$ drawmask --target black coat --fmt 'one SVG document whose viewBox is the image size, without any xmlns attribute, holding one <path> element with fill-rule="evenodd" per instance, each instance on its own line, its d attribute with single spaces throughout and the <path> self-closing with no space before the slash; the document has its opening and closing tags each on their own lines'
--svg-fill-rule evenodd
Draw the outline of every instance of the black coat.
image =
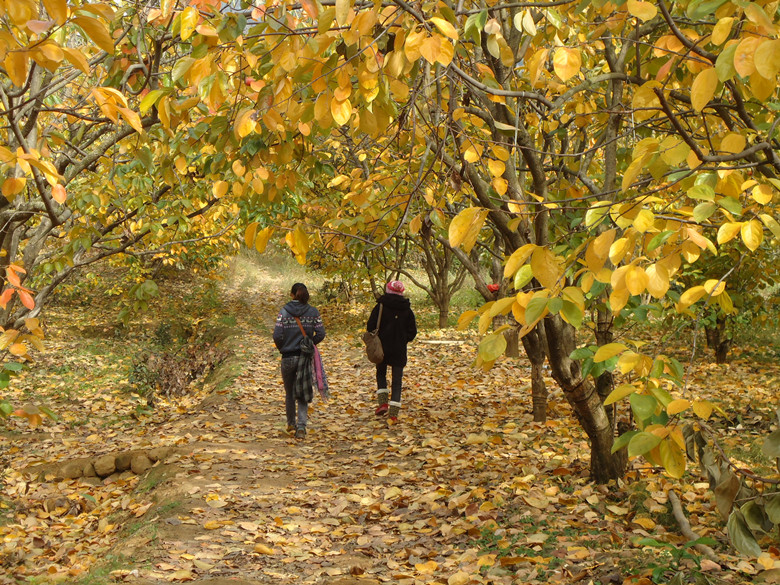
<svg viewBox="0 0 780 585">
<path fill-rule="evenodd" d="M 373 308 L 367 324 L 367 332 L 376 330 L 380 304 L 383 305 L 382 317 L 379 326 L 379 337 L 382 343 L 385 358 L 383 363 L 390 366 L 405 366 L 407 362 L 407 344 L 416 337 L 417 331 L 415 316 L 411 308 L 409 299 L 396 294 L 384 294 L 378 300 L 378 304 Z"/>
</svg>

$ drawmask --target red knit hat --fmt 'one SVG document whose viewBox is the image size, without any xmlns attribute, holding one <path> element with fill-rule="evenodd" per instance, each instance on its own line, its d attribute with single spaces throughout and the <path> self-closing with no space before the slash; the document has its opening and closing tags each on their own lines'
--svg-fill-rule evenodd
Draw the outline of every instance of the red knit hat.
<svg viewBox="0 0 780 585">
<path fill-rule="evenodd" d="M 397 280 L 394 280 L 387 283 L 386 288 L 386 293 L 390 294 L 403 295 L 405 288 L 402 282 Z"/>
</svg>

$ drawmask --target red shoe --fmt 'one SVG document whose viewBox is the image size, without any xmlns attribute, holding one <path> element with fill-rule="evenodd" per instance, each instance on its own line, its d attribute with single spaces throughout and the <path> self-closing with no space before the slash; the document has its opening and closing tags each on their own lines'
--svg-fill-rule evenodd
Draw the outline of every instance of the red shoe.
<svg viewBox="0 0 780 585">
<path fill-rule="evenodd" d="M 375 415 L 377 416 L 381 416 L 385 415 L 388 411 L 390 406 L 386 403 L 378 406 L 375 411 Z"/>
</svg>

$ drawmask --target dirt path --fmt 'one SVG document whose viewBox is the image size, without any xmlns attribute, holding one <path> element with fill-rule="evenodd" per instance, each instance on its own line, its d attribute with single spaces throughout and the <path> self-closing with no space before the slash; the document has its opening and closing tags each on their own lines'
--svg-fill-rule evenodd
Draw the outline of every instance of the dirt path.
<svg viewBox="0 0 780 585">
<path fill-rule="evenodd" d="M 391 426 L 373 416 L 373 368 L 364 360 L 355 335 L 330 335 L 321 346 L 334 396 L 326 403 L 315 399 L 307 439 L 299 443 L 286 434 L 278 356 L 268 336 L 283 295 L 279 291 L 262 299 L 251 293 L 241 348 L 246 369 L 230 392 L 207 401 L 201 411 L 187 418 L 184 437 L 180 419 L 158 429 L 162 441 L 190 449 L 189 454 L 159 471 L 154 504 L 142 529 L 122 543 L 123 551 L 137 566 L 114 572 L 113 576 L 144 585 L 195 579 L 202 584 L 317 583 L 336 585 L 369 585 L 386 581 L 402 583 L 441 582 L 473 573 L 480 583 L 478 554 L 466 545 L 496 513 L 496 501 L 525 476 L 528 483 L 545 463 L 543 453 L 523 445 L 528 436 L 517 432 L 530 421 L 517 384 L 497 395 L 483 375 L 470 369 L 459 345 L 431 348 L 422 342 L 412 347 L 400 425 Z M 517 565 L 493 572 L 493 583 L 512 581 Z M 458 419 L 472 421 L 476 415 L 483 428 L 459 427 Z M 436 364 L 435 386 L 424 372 L 432 361 Z M 532 577 L 536 560 L 527 560 L 528 575 Z"/>
<path fill-rule="evenodd" d="M 76 399 L 84 422 L 53 425 L 6 439 L 14 471 L 38 460 L 52 462 L 130 448 L 175 447 L 178 453 L 140 477 L 123 475 L 106 482 L 35 480 L 17 470 L 7 476 L 8 496 L 21 504 L 4 527 L 0 510 L 0 583 L 158 584 L 189 581 L 205 585 L 267 584 L 372 585 L 380 583 L 458 585 L 567 582 L 619 583 L 621 557 L 635 557 L 638 551 L 625 546 L 630 536 L 652 535 L 649 518 L 636 525 L 625 519 L 627 493 L 615 494 L 587 482 L 588 448 L 560 396 L 553 391 L 549 407 L 556 417 L 543 427 L 531 423 L 528 371 L 523 362 L 504 361 L 486 374 L 472 367 L 474 342 L 464 338 L 455 343 L 437 343 L 454 332 L 423 332 L 411 347 L 399 424 L 391 426 L 374 416 L 374 368 L 364 359 L 357 332 L 338 333 L 333 327 L 321 347 L 333 395 L 329 402 L 314 401 L 307 440 L 299 443 L 286 434 L 279 358 L 269 335 L 279 306 L 286 300 L 281 283 L 257 282 L 240 273 L 225 292 L 238 317 L 236 359 L 244 368 L 234 383 L 220 392 L 167 405 L 165 411 L 119 425 L 110 421 L 129 412 L 126 390 L 97 388 L 90 395 L 83 380 Z M 349 307 L 323 308 L 325 323 L 343 322 Z M 86 369 L 100 367 L 100 356 L 79 355 Z M 54 347 L 60 355 L 76 347 L 77 339 Z"/>
</svg>

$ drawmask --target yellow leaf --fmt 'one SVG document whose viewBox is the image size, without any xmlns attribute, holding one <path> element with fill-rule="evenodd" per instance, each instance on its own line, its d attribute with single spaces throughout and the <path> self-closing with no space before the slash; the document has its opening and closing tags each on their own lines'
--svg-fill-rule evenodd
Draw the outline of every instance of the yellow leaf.
<svg viewBox="0 0 780 585">
<path fill-rule="evenodd" d="M 458 571 L 452 575 L 448 578 L 447 585 L 468 585 L 471 580 L 470 574 L 463 571 Z"/>
<path fill-rule="evenodd" d="M 711 42 L 716 45 L 720 45 L 725 42 L 730 34 L 734 18 L 732 17 L 726 17 L 719 19 L 713 29 L 711 37 Z"/>
<path fill-rule="evenodd" d="M 726 135 L 721 142 L 720 150 L 730 153 L 738 153 L 745 149 L 746 143 L 746 137 L 739 133 L 732 132 Z"/>
<path fill-rule="evenodd" d="M 439 50 L 436 59 L 437 62 L 444 66 L 448 66 L 452 61 L 454 57 L 455 52 L 455 48 L 452 42 L 443 39 L 440 44 Z"/>
<path fill-rule="evenodd" d="M 746 78 L 753 74 L 756 70 L 755 58 L 755 54 L 759 46 L 764 40 L 757 37 L 745 37 L 738 44 L 734 54 L 734 68 L 739 75 Z"/>
<path fill-rule="evenodd" d="M 553 57 L 553 65 L 555 73 L 565 82 L 579 73 L 581 66 L 581 58 L 579 49 L 575 49 L 563 47 L 557 47 Z"/>
<path fill-rule="evenodd" d="M 645 2 L 640 0 L 628 0 L 627 5 L 628 10 L 631 15 L 635 16 L 644 22 L 651 20 L 657 15 L 657 9 L 655 5 L 649 2 Z"/>
<path fill-rule="evenodd" d="M 254 546 L 254 552 L 265 555 L 270 555 L 275 554 L 275 551 L 271 548 L 261 543 L 259 543 Z"/>
<path fill-rule="evenodd" d="M 180 13 L 180 20 L 181 24 L 180 29 L 180 34 L 181 40 L 186 41 L 191 36 L 194 31 L 200 17 L 197 9 L 191 6 L 189 6 Z"/>
<path fill-rule="evenodd" d="M 722 281 L 714 279 L 709 279 L 703 285 L 706 292 L 709 296 L 713 297 L 717 297 L 725 291 L 726 285 L 725 281 Z"/>
<path fill-rule="evenodd" d="M 468 310 L 461 314 L 458 320 L 456 328 L 457 330 L 461 331 L 465 330 L 479 313 L 478 311 L 474 310 Z"/>
<path fill-rule="evenodd" d="M 433 574 L 438 567 L 438 563 L 432 560 L 422 564 L 415 564 L 415 568 L 419 573 L 426 574 Z"/>
<path fill-rule="evenodd" d="M 599 363 L 607 360 L 619 354 L 628 348 L 627 346 L 621 343 L 610 343 L 599 347 L 592 360 L 596 363 Z"/>
<path fill-rule="evenodd" d="M 442 18 L 438 17 L 431 17 L 430 20 L 442 34 L 451 39 L 457 41 L 459 37 L 458 33 L 454 26 L 448 21 Z"/>
<path fill-rule="evenodd" d="M 247 248 L 253 248 L 257 232 L 258 224 L 257 222 L 251 222 L 247 227 L 245 233 L 244 241 Z"/>
<path fill-rule="evenodd" d="M 766 40 L 759 45 L 755 51 L 754 60 L 756 71 L 763 77 L 769 80 L 774 80 L 778 72 L 780 72 L 780 40 Z"/>
<path fill-rule="evenodd" d="M 14 198 L 14 197 L 20 193 L 25 189 L 27 180 L 22 177 L 9 177 L 4 181 L 0 190 L 3 196 L 11 202 Z"/>
<path fill-rule="evenodd" d="M 718 228 L 717 239 L 718 244 L 723 244 L 733 239 L 741 230 L 742 226 L 742 222 L 732 222 L 723 224 Z"/>
<path fill-rule="evenodd" d="M 609 395 L 605 399 L 603 404 L 607 406 L 627 396 L 636 392 L 637 391 L 637 387 L 631 384 L 622 384 L 611 391 Z"/>
<path fill-rule="evenodd" d="M 507 166 L 502 162 L 491 158 L 488 162 L 488 167 L 491 173 L 494 177 L 498 177 L 502 176 Z"/>
<path fill-rule="evenodd" d="M 347 24 L 348 20 L 351 10 L 351 0 L 336 0 L 335 5 L 335 14 L 336 20 L 339 26 L 343 26 Z"/>
<path fill-rule="evenodd" d="M 334 121 L 340 126 L 346 124 L 349 120 L 352 114 L 352 106 L 349 99 L 343 101 L 339 101 L 333 98 L 330 104 L 330 111 Z"/>
<path fill-rule="evenodd" d="M 707 294 L 706 290 L 703 286 L 699 285 L 690 288 L 683 293 L 680 298 L 680 303 L 683 308 L 687 308 L 695 303 Z"/>
<path fill-rule="evenodd" d="M 141 120 L 139 114 L 133 110 L 123 107 L 118 107 L 117 110 L 120 114 L 134 130 L 140 134 L 143 134 L 143 128 Z"/>
<path fill-rule="evenodd" d="M 255 241 L 255 248 L 258 253 L 262 253 L 264 252 L 271 237 L 274 231 L 272 227 L 266 227 L 259 232 Z"/>
<path fill-rule="evenodd" d="M 434 64 L 438 59 L 441 46 L 441 37 L 434 35 L 423 40 L 420 46 L 420 53 L 427 62 Z"/>
<path fill-rule="evenodd" d="M 656 527 L 656 523 L 652 519 L 644 517 L 634 517 L 632 520 L 633 523 L 638 525 L 647 530 L 652 530 Z"/>
<path fill-rule="evenodd" d="M 686 399 L 676 399 L 669 403 L 666 407 L 667 413 L 671 416 L 675 415 L 686 410 L 691 407 L 691 402 Z"/>
<path fill-rule="evenodd" d="M 647 286 L 648 292 L 654 297 L 658 299 L 663 298 L 670 287 L 670 280 L 668 270 L 663 264 L 654 264 L 647 267 L 645 270 L 648 277 Z"/>
<path fill-rule="evenodd" d="M 609 251 L 617 232 L 614 228 L 604 232 L 598 236 L 591 242 L 586 249 L 586 253 L 585 258 L 588 269 L 597 274 L 604 265 L 609 255 Z"/>
<path fill-rule="evenodd" d="M 55 21 L 57 25 L 62 25 L 66 22 L 68 15 L 68 11 L 67 0 L 42 0 L 47 14 Z"/>
<path fill-rule="evenodd" d="M 491 318 L 493 318 L 500 314 L 507 314 L 511 310 L 512 306 L 516 301 L 516 297 L 514 296 L 500 299 L 493 303 L 489 311 L 487 311 Z"/>
<path fill-rule="evenodd" d="M 114 42 L 108 29 L 102 22 L 94 18 L 86 16 L 79 16 L 70 21 L 82 29 L 91 40 L 100 48 L 110 54 L 114 54 Z"/>
<path fill-rule="evenodd" d="M 470 207 L 461 211 L 452 221 L 449 227 L 448 234 L 449 242 L 452 247 L 462 246 L 466 253 L 470 252 L 476 242 L 487 215 L 488 211 L 481 208 Z"/>
<path fill-rule="evenodd" d="M 230 184 L 225 181 L 219 180 L 214 183 L 212 188 L 212 192 L 215 198 L 220 199 L 226 195 Z"/>
<path fill-rule="evenodd" d="M 528 259 L 536 248 L 536 244 L 526 244 L 519 248 L 512 253 L 508 259 L 504 269 L 504 278 L 511 278 Z"/>
<path fill-rule="evenodd" d="M 661 441 L 658 447 L 661 463 L 670 476 L 678 479 L 682 477 L 685 471 L 686 465 L 686 460 L 685 455 L 680 447 L 672 439 L 666 438 Z"/>
<path fill-rule="evenodd" d="M 8 53 L 4 60 L 5 69 L 8 76 L 12 83 L 18 87 L 24 86 L 27 76 L 27 71 L 29 59 L 27 52 L 17 50 Z"/>
<path fill-rule="evenodd" d="M 633 222 L 633 226 L 635 227 L 638 232 L 642 233 L 646 232 L 653 227 L 655 221 L 655 217 L 652 211 L 645 209 L 639 210 L 639 212 Z"/>
<path fill-rule="evenodd" d="M 646 290 L 649 279 L 647 273 L 640 266 L 633 266 L 625 273 L 625 281 L 627 289 L 631 295 L 639 295 Z"/>
<path fill-rule="evenodd" d="M 743 223 L 740 231 L 742 239 L 745 244 L 751 251 L 755 251 L 761 244 L 763 240 L 763 229 L 760 222 L 754 219 Z"/>
<path fill-rule="evenodd" d="M 707 420 L 710 416 L 713 410 L 713 405 L 711 402 L 704 400 L 697 400 L 693 402 L 693 410 L 696 415 L 701 418 Z"/>
<path fill-rule="evenodd" d="M 718 82 L 717 70 L 713 67 L 704 70 L 699 73 L 694 80 L 691 87 L 691 103 L 694 110 L 700 112 L 709 102 L 713 97 L 717 88 Z"/>
<path fill-rule="evenodd" d="M 555 287 L 562 275 L 562 271 L 557 259 L 553 252 L 545 248 L 537 247 L 532 253 L 530 262 L 534 277 L 538 280 L 543 287 L 547 288 L 551 288 Z"/>
<path fill-rule="evenodd" d="M 27 354 L 27 348 L 25 344 L 21 343 L 14 343 L 7 349 L 12 355 L 20 357 Z"/>
<path fill-rule="evenodd" d="M 620 263 L 631 250 L 631 240 L 628 238 L 619 238 L 610 246 L 609 257 L 611 262 L 616 265 Z"/>
</svg>

